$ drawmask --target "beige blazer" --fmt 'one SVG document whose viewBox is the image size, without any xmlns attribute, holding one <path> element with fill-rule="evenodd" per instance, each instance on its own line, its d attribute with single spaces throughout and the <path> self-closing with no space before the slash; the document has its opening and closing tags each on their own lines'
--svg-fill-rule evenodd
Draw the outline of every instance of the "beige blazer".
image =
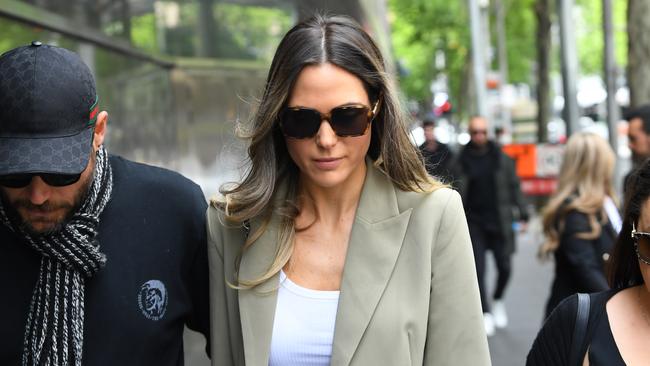
<svg viewBox="0 0 650 366">
<path fill-rule="evenodd" d="M 445 188 L 429 194 L 409 193 L 398 190 L 384 174 L 369 164 L 367 174 L 352 230 L 344 268 L 334 334 L 331 365 L 427 365 L 474 366 L 491 365 L 483 321 L 471 244 L 460 196 L 455 191 Z M 235 261 L 245 237 L 242 227 L 228 228 L 222 224 L 217 209 L 211 208 L 207 212 L 211 289 L 211 343 L 212 365 L 235 365 L 264 366 L 268 365 L 279 278 L 277 274 L 254 290 L 235 291 L 226 285 L 225 279 L 232 280 Z M 277 221 L 272 221 L 265 233 L 242 257 L 240 271 L 241 278 L 251 278 L 262 273 L 269 267 L 276 249 Z M 253 221 L 251 233 L 260 224 Z"/>
</svg>

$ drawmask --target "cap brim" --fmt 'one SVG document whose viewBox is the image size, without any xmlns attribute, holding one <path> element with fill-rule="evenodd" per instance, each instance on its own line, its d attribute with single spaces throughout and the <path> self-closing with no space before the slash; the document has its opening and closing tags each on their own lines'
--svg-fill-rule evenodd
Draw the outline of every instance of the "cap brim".
<svg viewBox="0 0 650 366">
<path fill-rule="evenodd" d="M 0 138 L 0 175 L 34 173 L 75 174 L 81 173 L 87 167 L 92 147 L 92 138 L 94 130 L 92 126 L 75 135 L 53 138 Z"/>
</svg>

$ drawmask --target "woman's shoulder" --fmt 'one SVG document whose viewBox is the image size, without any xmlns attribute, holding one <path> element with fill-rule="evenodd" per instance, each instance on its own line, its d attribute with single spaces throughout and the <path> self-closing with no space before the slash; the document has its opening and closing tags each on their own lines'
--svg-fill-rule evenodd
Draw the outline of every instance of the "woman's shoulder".
<svg viewBox="0 0 650 366">
<path fill-rule="evenodd" d="M 578 295 L 575 294 L 566 298 L 556 307 L 545 321 L 535 340 L 527 358 L 527 366 L 537 365 L 560 364 L 565 364 L 570 350 L 572 346 L 573 334 L 576 325 L 578 301 Z M 592 334 L 599 320 L 602 316 L 605 310 L 605 305 L 610 298 L 621 290 L 609 290 L 600 292 L 589 294 L 589 314 L 587 324 L 587 337 Z"/>
<path fill-rule="evenodd" d="M 592 228 L 590 222 L 590 218 L 588 214 L 579 210 L 575 208 L 569 208 L 561 217 L 557 217 L 562 221 L 563 232 L 565 236 L 567 235 L 571 236 L 576 233 L 585 232 L 591 232 Z"/>
<path fill-rule="evenodd" d="M 402 212 L 409 209 L 420 209 L 437 211 L 441 211 L 447 208 L 450 204 L 457 208 L 462 206 L 460 196 L 457 191 L 445 186 L 433 189 L 435 190 L 429 192 L 404 192 L 396 188 L 398 203 Z"/>
<path fill-rule="evenodd" d="M 572 332 L 576 321 L 577 308 L 578 304 L 578 294 L 574 294 L 564 299 L 553 311 L 544 324 L 544 328 L 550 328 L 556 330 L 560 330 L 564 333 L 568 332 Z M 613 289 L 589 294 L 589 324 L 593 323 L 601 316 L 607 302 L 611 298 L 622 290 Z"/>
</svg>

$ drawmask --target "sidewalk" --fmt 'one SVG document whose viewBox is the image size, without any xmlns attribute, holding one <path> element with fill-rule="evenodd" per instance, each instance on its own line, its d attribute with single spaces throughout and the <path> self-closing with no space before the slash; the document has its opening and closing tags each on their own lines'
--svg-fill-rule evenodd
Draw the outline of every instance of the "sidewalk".
<svg viewBox="0 0 650 366">
<path fill-rule="evenodd" d="M 536 258 L 537 249 L 543 238 L 541 232 L 541 222 L 539 217 L 534 217 L 530 222 L 527 232 L 517 236 L 517 251 L 513 257 L 513 270 L 511 280 L 505 296 L 505 300 L 509 318 L 509 326 L 504 329 L 498 329 L 495 335 L 489 338 L 489 345 L 493 366 L 524 366 L 526 356 L 542 323 L 545 304 L 550 290 L 554 266 L 552 261 L 542 263 Z M 495 284 L 495 268 L 493 259 L 488 256 L 488 286 Z"/>
</svg>

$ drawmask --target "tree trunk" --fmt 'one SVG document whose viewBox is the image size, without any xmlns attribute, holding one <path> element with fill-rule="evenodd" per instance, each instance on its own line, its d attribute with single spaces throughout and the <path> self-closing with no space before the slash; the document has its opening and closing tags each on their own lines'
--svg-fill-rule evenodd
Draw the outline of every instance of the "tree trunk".
<svg viewBox="0 0 650 366">
<path fill-rule="evenodd" d="M 121 0 L 120 7 L 120 15 L 122 26 L 122 37 L 130 42 L 131 42 L 131 18 L 129 2 L 128 0 Z"/>
<path fill-rule="evenodd" d="M 203 57 L 216 57 L 216 23 L 215 23 L 213 7 L 215 0 L 199 0 L 199 8 L 198 31 L 199 39 L 198 56 Z"/>
<path fill-rule="evenodd" d="M 547 132 L 547 125 L 550 115 L 550 96 L 549 65 L 551 38 L 550 30 L 551 28 L 551 7 L 550 0 L 537 0 L 534 6 L 537 23 L 537 103 L 538 107 L 537 118 L 538 131 L 537 134 L 538 142 L 542 143 L 548 141 Z"/>
<path fill-rule="evenodd" d="M 627 22 L 628 38 L 628 58 L 627 79 L 630 91 L 630 107 L 637 107 L 641 105 L 650 103 L 650 69 L 650 35 L 650 2 L 647 0 L 628 0 Z"/>
</svg>

